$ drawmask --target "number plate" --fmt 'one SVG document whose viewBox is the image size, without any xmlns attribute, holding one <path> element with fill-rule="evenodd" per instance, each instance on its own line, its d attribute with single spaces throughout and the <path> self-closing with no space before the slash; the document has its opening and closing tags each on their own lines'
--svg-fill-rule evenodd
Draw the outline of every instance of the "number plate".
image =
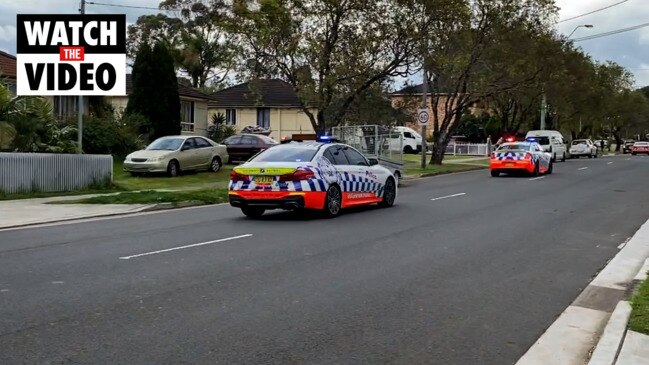
<svg viewBox="0 0 649 365">
<path fill-rule="evenodd" d="M 269 184 L 273 182 L 273 177 L 271 176 L 255 176 L 254 178 L 254 182 L 258 184 Z"/>
<path fill-rule="evenodd" d="M 510 167 L 515 166 L 515 164 L 513 163 L 506 163 L 505 166 Z"/>
</svg>

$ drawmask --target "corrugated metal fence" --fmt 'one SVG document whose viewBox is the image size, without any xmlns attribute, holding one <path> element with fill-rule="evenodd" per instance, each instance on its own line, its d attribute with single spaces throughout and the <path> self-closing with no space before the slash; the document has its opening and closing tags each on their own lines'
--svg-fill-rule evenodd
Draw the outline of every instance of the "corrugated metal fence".
<svg viewBox="0 0 649 365">
<path fill-rule="evenodd" d="M 0 153 L 0 192 L 9 193 L 42 191 L 47 192 L 69 191 L 78 190 L 99 185 L 105 185 L 112 182 L 112 175 L 113 159 L 111 155 L 86 155 L 31 153 Z"/>
</svg>

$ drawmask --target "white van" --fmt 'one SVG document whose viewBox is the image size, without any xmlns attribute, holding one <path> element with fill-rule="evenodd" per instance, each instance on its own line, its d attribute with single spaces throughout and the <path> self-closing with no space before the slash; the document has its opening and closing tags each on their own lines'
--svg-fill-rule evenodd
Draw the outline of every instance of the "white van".
<svg viewBox="0 0 649 365">
<path fill-rule="evenodd" d="M 533 131 L 529 131 L 526 136 L 525 140 L 529 142 L 535 142 L 542 146 L 544 150 L 552 155 L 552 161 L 560 160 L 563 162 L 569 157 L 564 138 L 559 131 L 551 130 L 537 130 Z"/>
<path fill-rule="evenodd" d="M 394 151 L 399 151 L 400 149 L 404 153 L 417 153 L 421 152 L 422 148 L 422 136 L 418 132 L 413 129 L 408 127 L 399 126 L 391 129 L 390 134 L 390 149 Z"/>
</svg>

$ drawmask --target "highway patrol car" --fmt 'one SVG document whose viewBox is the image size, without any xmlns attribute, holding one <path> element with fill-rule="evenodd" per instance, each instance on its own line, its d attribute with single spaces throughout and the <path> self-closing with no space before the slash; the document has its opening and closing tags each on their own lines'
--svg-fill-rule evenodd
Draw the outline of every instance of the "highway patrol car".
<svg viewBox="0 0 649 365">
<path fill-rule="evenodd" d="M 542 147 L 537 143 L 533 142 L 517 142 L 513 143 L 506 143 L 502 145 L 495 151 L 491 153 L 490 166 L 491 176 L 497 177 L 502 173 L 508 173 L 525 172 L 534 176 L 538 176 L 542 173 L 547 174 L 551 174 L 553 170 L 552 155 L 544 151 Z"/>
<path fill-rule="evenodd" d="M 275 209 L 295 210 L 302 209 L 321 210 L 326 216 L 333 217 L 339 215 L 342 209 L 362 205 L 377 204 L 387 208 L 394 204 L 397 196 L 397 181 L 391 172 L 374 160 L 369 160 L 357 150 L 347 144 L 311 142 L 305 143 L 291 142 L 275 146 L 259 153 L 247 162 L 234 168 L 231 174 L 229 185 L 229 201 L 231 206 L 240 208 L 245 216 L 256 218 L 262 216 L 266 210 Z"/>
</svg>

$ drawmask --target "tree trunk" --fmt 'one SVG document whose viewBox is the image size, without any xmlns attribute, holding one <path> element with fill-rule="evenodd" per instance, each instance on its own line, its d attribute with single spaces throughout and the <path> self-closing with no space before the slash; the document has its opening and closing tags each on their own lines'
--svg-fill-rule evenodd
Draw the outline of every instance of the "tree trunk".
<svg viewBox="0 0 649 365">
<path fill-rule="evenodd" d="M 616 142 L 616 146 L 615 151 L 618 152 L 620 151 L 620 148 L 623 143 L 623 141 L 621 137 L 621 128 L 617 127 L 616 126 L 613 130 L 613 135 Z"/>
</svg>

